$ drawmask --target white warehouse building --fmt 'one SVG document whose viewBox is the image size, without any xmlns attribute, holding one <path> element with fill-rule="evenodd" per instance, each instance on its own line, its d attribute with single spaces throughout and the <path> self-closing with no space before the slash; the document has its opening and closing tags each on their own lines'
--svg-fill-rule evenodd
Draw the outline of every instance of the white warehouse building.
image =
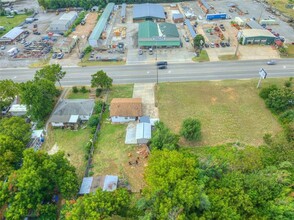
<svg viewBox="0 0 294 220">
<path fill-rule="evenodd" d="M 67 31 L 71 26 L 74 22 L 78 16 L 78 13 L 74 11 L 72 11 L 67 13 L 66 13 L 61 16 L 58 20 L 54 21 L 50 24 L 50 28 L 49 28 L 51 32 L 56 33 L 63 33 Z"/>
</svg>

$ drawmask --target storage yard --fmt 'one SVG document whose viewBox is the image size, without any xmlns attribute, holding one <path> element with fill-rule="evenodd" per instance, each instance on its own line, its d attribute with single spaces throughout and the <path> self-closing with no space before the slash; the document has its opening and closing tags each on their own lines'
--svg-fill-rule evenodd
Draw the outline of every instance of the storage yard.
<svg viewBox="0 0 294 220">
<path fill-rule="evenodd" d="M 287 23 L 289 19 L 264 3 L 257 1 L 234 1 L 224 0 L 218 1 L 206 0 L 196 0 L 198 1 L 169 4 L 163 4 L 115 5 L 111 3 L 102 11 L 87 12 L 83 23 L 73 28 L 71 26 L 79 15 L 79 11 L 66 11 L 58 13 L 41 11 L 26 19 L 10 36 L 14 36 L 14 39 L 9 39 L 5 36 L 0 38 L 0 44 L 6 47 L 0 51 L 1 65 L 20 59 L 27 59 L 31 61 L 38 59 L 46 59 L 51 57 L 50 63 L 58 63 L 70 65 L 75 65 L 83 59 L 82 51 L 90 44 L 94 49 L 90 56 L 86 56 L 88 61 L 124 61 L 128 64 L 135 63 L 149 63 L 158 60 L 167 60 L 171 62 L 191 62 L 196 53 L 193 44 L 193 39 L 198 34 L 202 34 L 206 40 L 202 47 L 207 51 L 210 61 L 218 61 L 221 55 L 237 55 L 239 59 L 258 59 L 279 58 L 277 47 L 285 43 L 294 43 L 294 29 Z M 7 51 L 17 47 L 18 53 L 9 56 Z M 66 37 L 62 35 L 72 28 L 72 33 Z"/>
</svg>

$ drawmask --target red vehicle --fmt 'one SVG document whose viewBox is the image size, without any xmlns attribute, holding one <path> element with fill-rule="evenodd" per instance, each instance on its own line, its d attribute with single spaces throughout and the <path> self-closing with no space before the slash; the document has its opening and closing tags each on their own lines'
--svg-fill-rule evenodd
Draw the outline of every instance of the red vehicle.
<svg viewBox="0 0 294 220">
<path fill-rule="evenodd" d="M 215 43 L 215 46 L 218 48 L 221 46 L 217 43 Z"/>
</svg>

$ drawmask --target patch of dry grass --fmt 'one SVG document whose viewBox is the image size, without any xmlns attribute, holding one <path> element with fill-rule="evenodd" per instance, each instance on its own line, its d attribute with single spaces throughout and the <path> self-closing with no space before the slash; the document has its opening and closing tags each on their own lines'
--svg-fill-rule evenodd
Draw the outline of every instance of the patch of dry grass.
<svg viewBox="0 0 294 220">
<path fill-rule="evenodd" d="M 194 117 L 199 119 L 202 124 L 202 131 L 203 137 L 201 143 L 188 143 L 181 139 L 181 144 L 190 146 L 201 145 L 215 145 L 230 142 L 242 142 L 248 144 L 257 145 L 262 144 L 264 133 L 274 133 L 279 132 L 281 128 L 275 117 L 271 113 L 265 106 L 264 101 L 258 96 L 259 90 L 256 90 L 257 80 L 238 81 L 221 81 L 199 82 L 177 83 L 168 83 L 160 84 L 158 98 L 160 119 L 170 127 L 174 132 L 178 133 L 180 129 L 183 120 L 189 117 Z M 262 81 L 262 86 L 277 81 L 282 84 L 282 80 L 272 79 L 267 79 Z"/>
</svg>

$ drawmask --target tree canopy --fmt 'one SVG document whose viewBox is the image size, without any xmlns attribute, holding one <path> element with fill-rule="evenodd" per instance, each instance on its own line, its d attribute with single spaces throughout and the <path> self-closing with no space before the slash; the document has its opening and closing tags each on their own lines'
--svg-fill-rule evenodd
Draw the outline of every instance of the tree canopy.
<svg viewBox="0 0 294 220">
<path fill-rule="evenodd" d="M 66 72 L 64 71 L 62 71 L 62 67 L 58 64 L 51 64 L 53 65 L 48 65 L 37 71 L 36 72 L 35 76 L 35 80 L 46 79 L 54 83 L 58 82 L 61 87 L 60 81 L 66 74 Z"/>
<path fill-rule="evenodd" d="M 1 109 L 6 106 L 10 105 L 11 101 L 12 102 L 16 95 L 18 95 L 19 91 L 19 87 L 17 83 L 16 83 L 11 80 L 1 80 L 0 83 L 0 109 Z"/>
<path fill-rule="evenodd" d="M 60 196 L 67 199 L 71 198 L 77 193 L 78 187 L 78 182 L 74 167 L 70 165 L 68 160 L 64 158 L 64 153 L 59 152 L 51 156 L 44 152 L 40 151 L 36 152 L 31 149 L 24 151 L 23 166 L 18 170 L 13 172 L 9 177 L 7 182 L 3 183 L 0 192 L 0 207 L 5 207 L 5 215 L 7 219 L 20 219 L 29 214 L 36 217 L 53 216 L 56 220 L 56 204 L 52 201 L 54 195 Z"/>
<path fill-rule="evenodd" d="M 102 70 L 101 70 L 96 73 L 92 75 L 91 84 L 92 87 L 99 87 L 108 89 L 112 86 L 112 82 L 113 82 L 112 78 L 108 77 L 106 73 Z"/>
<path fill-rule="evenodd" d="M 204 36 L 200 34 L 197 34 L 195 38 L 193 40 L 194 46 L 195 48 L 199 48 L 202 47 L 205 42 Z"/>
<path fill-rule="evenodd" d="M 95 193 L 86 195 L 82 196 L 84 197 L 79 197 L 76 202 L 68 201 L 65 208 L 62 211 L 62 216 L 69 220 L 84 219 L 105 219 L 114 215 L 124 216 L 127 212 L 130 205 L 130 196 L 126 189 L 118 189 L 112 192 L 103 191 L 99 188 Z"/>
<path fill-rule="evenodd" d="M 154 149 L 158 149 L 160 150 L 165 149 L 174 150 L 179 148 L 178 141 L 179 143 L 179 136 L 175 134 L 172 133 L 169 128 L 166 127 L 163 122 L 159 121 L 161 122 L 156 122 L 155 126 L 155 130 L 153 132 L 150 142 L 150 146 L 152 150 Z"/>
<path fill-rule="evenodd" d="M 53 82 L 47 79 L 43 78 L 40 79 L 32 81 L 27 81 L 26 83 L 22 83 L 20 86 L 21 90 L 20 93 L 22 102 L 26 105 L 28 110 L 28 114 L 31 115 L 33 120 L 40 121 L 44 120 L 51 112 L 53 109 L 54 105 L 54 101 L 57 94 L 57 90 Z"/>
</svg>

